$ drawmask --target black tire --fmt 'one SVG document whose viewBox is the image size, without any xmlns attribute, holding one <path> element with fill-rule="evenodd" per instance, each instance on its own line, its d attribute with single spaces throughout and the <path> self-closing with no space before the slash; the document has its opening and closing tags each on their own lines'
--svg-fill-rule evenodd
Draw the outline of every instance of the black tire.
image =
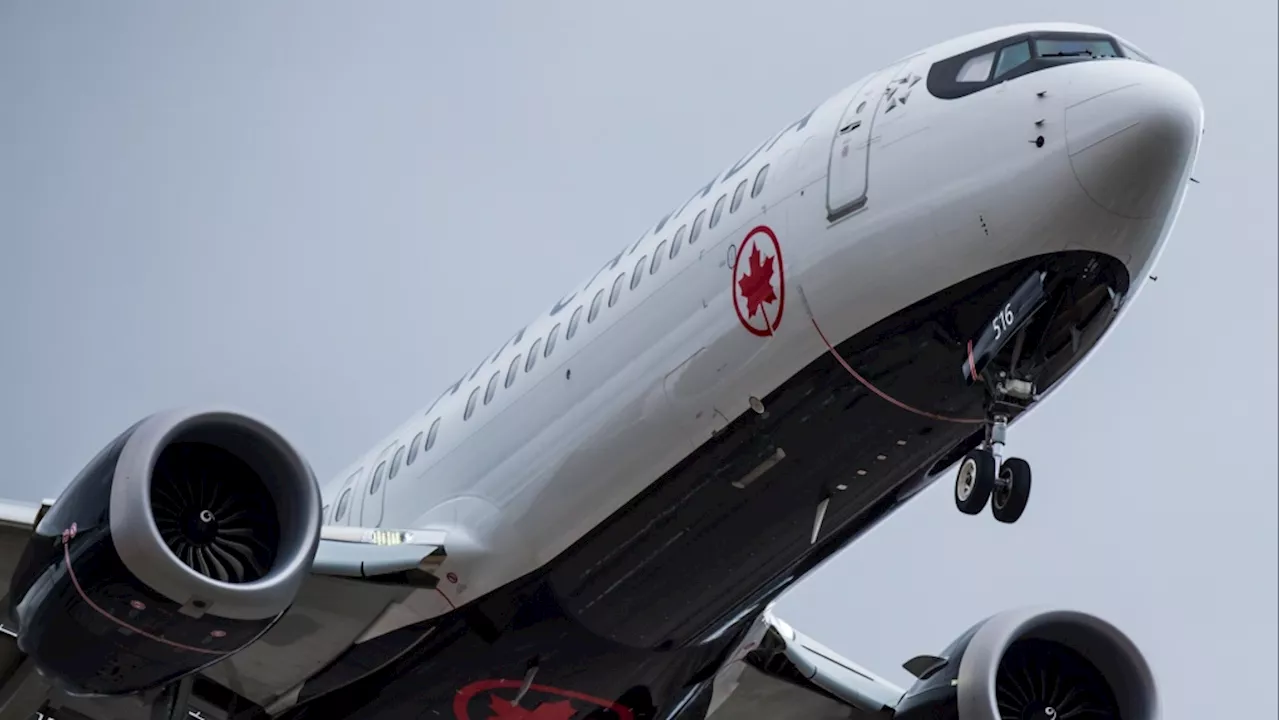
<svg viewBox="0 0 1280 720">
<path fill-rule="evenodd" d="M 1032 485 L 1032 472 L 1028 462 L 1020 458 L 1009 458 L 1002 463 L 1000 470 L 1001 480 L 1008 480 L 1010 484 L 1004 489 L 997 488 L 993 493 L 991 499 L 992 514 L 1000 522 L 1010 524 L 1016 522 L 1023 514 L 1027 506 Z"/>
<path fill-rule="evenodd" d="M 967 453 L 961 460 L 957 473 L 954 494 L 957 509 L 968 515 L 975 515 L 982 512 L 992 494 L 995 484 L 996 470 L 994 456 L 989 450 L 975 449 Z"/>
</svg>

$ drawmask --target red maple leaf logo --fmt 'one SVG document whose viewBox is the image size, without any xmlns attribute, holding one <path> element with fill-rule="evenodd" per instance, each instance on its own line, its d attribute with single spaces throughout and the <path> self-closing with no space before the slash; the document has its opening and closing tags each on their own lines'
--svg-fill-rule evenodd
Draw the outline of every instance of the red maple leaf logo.
<svg viewBox="0 0 1280 720">
<path fill-rule="evenodd" d="M 748 271 L 739 281 L 739 287 L 746 301 L 747 317 L 754 317 L 762 304 L 775 302 L 777 298 L 772 285 L 774 270 L 774 257 L 762 261 L 761 254 L 757 245 L 753 245 L 748 264 Z"/>
<path fill-rule="evenodd" d="M 527 709 L 517 705 L 512 705 L 510 701 L 499 698 L 491 695 L 490 710 L 494 713 L 488 720 L 571 720 L 576 711 L 568 700 L 547 703 L 543 703 L 533 709 Z"/>
</svg>

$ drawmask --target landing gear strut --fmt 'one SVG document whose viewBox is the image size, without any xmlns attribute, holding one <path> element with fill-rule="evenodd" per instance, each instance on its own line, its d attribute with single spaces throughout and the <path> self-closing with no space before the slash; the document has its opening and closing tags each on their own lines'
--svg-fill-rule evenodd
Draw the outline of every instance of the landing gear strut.
<svg viewBox="0 0 1280 720">
<path fill-rule="evenodd" d="M 1008 421 L 1006 415 L 993 415 L 988 428 L 987 439 L 982 446 L 967 453 L 960 463 L 955 486 L 955 500 L 957 508 L 965 514 L 976 515 L 990 502 L 993 516 L 1002 523 L 1015 523 L 1022 515 L 1029 499 L 1032 477 L 1029 462 L 1019 458 L 1002 459 Z"/>
</svg>

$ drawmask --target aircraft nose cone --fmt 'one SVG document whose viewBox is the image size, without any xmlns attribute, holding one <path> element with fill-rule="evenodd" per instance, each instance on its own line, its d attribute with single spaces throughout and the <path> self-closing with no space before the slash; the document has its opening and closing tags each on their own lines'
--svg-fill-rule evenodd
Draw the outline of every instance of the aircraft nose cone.
<svg viewBox="0 0 1280 720">
<path fill-rule="evenodd" d="M 1101 207 L 1117 215 L 1129 218 L 1149 218 L 1161 213 L 1177 192 L 1196 150 L 1203 123 L 1203 109 L 1199 95 L 1189 83 L 1171 72 L 1148 66 L 1147 75 L 1136 82 L 1098 95 L 1068 107 L 1065 112 L 1066 145 L 1073 171 L 1086 194 Z"/>
</svg>

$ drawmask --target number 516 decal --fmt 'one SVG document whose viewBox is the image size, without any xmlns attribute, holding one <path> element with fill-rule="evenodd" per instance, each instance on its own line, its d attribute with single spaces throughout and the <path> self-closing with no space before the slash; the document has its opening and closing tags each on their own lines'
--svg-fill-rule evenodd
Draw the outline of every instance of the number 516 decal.
<svg viewBox="0 0 1280 720">
<path fill-rule="evenodd" d="M 1045 272 L 1037 271 L 1029 276 L 999 308 L 976 339 L 969 341 L 961 368 L 962 375 L 969 384 L 976 382 L 987 364 L 996 356 L 1016 331 L 1045 300 L 1044 280 Z"/>
<path fill-rule="evenodd" d="M 1016 319 L 1015 315 L 1012 309 L 1012 303 L 1008 303 L 1001 312 L 996 315 L 991 322 L 991 326 L 995 332 L 995 339 L 999 340 L 1014 326 Z"/>
</svg>

